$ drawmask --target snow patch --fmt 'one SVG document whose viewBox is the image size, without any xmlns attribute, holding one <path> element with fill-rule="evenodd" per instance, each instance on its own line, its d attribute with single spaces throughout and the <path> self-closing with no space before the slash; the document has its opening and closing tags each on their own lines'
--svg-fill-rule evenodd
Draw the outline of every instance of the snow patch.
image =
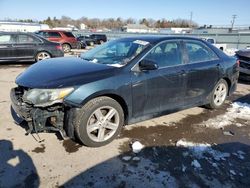
<svg viewBox="0 0 250 188">
<path fill-rule="evenodd" d="M 193 166 L 196 168 L 201 168 L 201 167 L 200 163 L 196 160 L 193 160 L 191 164 Z"/>
<path fill-rule="evenodd" d="M 225 159 L 231 156 L 230 153 L 224 153 L 217 150 L 212 149 L 211 145 L 207 143 L 197 143 L 189 142 L 183 139 L 177 141 L 176 146 L 179 147 L 184 147 L 190 150 L 192 154 L 198 158 L 204 158 L 204 154 L 206 153 L 211 155 L 212 156 L 214 160 L 218 161 L 223 160 L 227 160 Z"/>
<path fill-rule="evenodd" d="M 204 125 L 205 127 L 217 129 L 224 128 L 224 127 L 232 124 L 236 124 L 237 127 L 245 126 L 239 123 L 236 123 L 236 119 L 243 119 L 249 121 L 250 121 L 250 104 L 246 103 L 237 102 L 233 102 L 230 108 L 228 108 L 226 113 L 222 115 L 220 115 L 212 119 L 210 119 L 201 123 L 201 125 Z"/>
<path fill-rule="evenodd" d="M 136 141 L 132 144 L 132 148 L 134 153 L 138 153 L 142 150 L 144 146 L 138 141 Z"/>
</svg>

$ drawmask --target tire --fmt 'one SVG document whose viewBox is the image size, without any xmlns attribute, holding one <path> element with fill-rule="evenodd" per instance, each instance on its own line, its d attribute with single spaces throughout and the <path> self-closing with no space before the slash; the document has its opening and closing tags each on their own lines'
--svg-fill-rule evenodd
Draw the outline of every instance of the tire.
<svg viewBox="0 0 250 188">
<path fill-rule="evenodd" d="M 42 51 L 43 52 L 38 52 L 35 59 L 37 61 L 41 61 L 42 60 L 51 58 L 51 56 L 48 52 Z"/>
<path fill-rule="evenodd" d="M 68 44 L 62 44 L 63 51 L 66 53 L 70 52 L 71 50 L 71 46 Z"/>
<path fill-rule="evenodd" d="M 210 100 L 209 104 L 208 104 L 205 106 L 211 109 L 220 108 L 218 107 L 222 106 L 226 99 L 228 92 L 228 86 L 227 82 L 223 79 L 219 80 L 219 81 L 214 88 L 212 92 L 209 100 Z"/>
<path fill-rule="evenodd" d="M 114 140 L 120 132 L 122 127 L 124 123 L 124 113 L 122 108 L 118 102 L 111 98 L 107 97 L 99 97 L 93 99 L 88 102 L 77 112 L 75 117 L 74 124 L 76 135 L 79 141 L 80 141 L 85 145 L 91 147 L 99 147 L 107 144 Z"/>
<path fill-rule="evenodd" d="M 100 39 L 99 44 L 103 44 L 104 42 L 105 41 L 101 40 Z"/>
</svg>

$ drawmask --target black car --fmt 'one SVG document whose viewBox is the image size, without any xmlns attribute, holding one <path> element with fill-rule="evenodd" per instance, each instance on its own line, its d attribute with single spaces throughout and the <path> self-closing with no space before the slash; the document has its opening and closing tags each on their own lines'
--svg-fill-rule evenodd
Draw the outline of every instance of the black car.
<svg viewBox="0 0 250 188">
<path fill-rule="evenodd" d="M 56 57 L 60 57 L 64 56 L 64 54 L 62 50 L 62 46 L 58 43 L 51 42 L 41 37 L 34 34 L 29 33 L 15 32 L 0 32 L 0 61 L 21 61 L 32 60 L 39 61 L 45 59 Z"/>
<path fill-rule="evenodd" d="M 95 44 L 101 44 L 105 42 L 107 42 L 107 36 L 104 34 L 91 34 L 90 36 L 93 40 L 94 38 Z"/>
<path fill-rule="evenodd" d="M 82 49 L 83 48 L 86 48 L 88 46 L 93 46 L 95 44 L 95 40 L 93 39 L 89 36 L 79 36 L 78 38 L 77 36 L 77 40 L 80 44 Z"/>
<path fill-rule="evenodd" d="M 250 49 L 243 49 L 245 50 L 240 50 L 236 52 L 236 56 L 239 60 L 240 67 L 239 69 L 240 73 L 240 77 L 241 79 L 250 81 Z"/>
<path fill-rule="evenodd" d="M 124 124 L 130 124 L 162 115 L 179 110 L 196 106 L 206 105 L 211 108 L 218 108 L 223 104 L 227 96 L 235 91 L 239 74 L 237 60 L 228 56 L 212 45 L 200 39 L 185 37 L 147 36 L 137 36 L 139 37 L 124 38 L 108 42 L 85 53 L 79 58 L 59 58 L 47 60 L 33 65 L 15 79 L 18 87 L 11 89 L 11 96 L 13 112 L 28 122 L 29 133 L 57 130 L 71 138 L 77 137 L 83 144 L 94 147 L 103 145 L 112 141 L 119 133 Z"/>
</svg>

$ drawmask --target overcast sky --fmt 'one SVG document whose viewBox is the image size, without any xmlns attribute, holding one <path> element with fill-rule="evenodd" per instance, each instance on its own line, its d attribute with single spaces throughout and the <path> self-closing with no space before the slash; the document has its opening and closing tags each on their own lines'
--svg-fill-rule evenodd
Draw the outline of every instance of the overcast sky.
<svg viewBox="0 0 250 188">
<path fill-rule="evenodd" d="M 229 25 L 232 19 L 232 15 L 236 13 L 237 17 L 235 23 L 237 25 L 250 25 L 250 0 L 0 0 L 0 21 L 8 18 L 15 19 L 32 19 L 40 21 L 45 19 L 49 16 L 59 18 L 63 15 L 76 19 L 83 16 L 91 18 L 108 18 L 112 17 L 115 18 L 119 17 L 126 18 L 132 17 L 137 19 L 144 18 L 151 18 L 158 19 L 165 18 L 169 20 L 180 18 L 186 19 L 190 19 L 190 13 L 193 12 L 193 21 L 197 22 L 200 25 L 208 24 L 217 25 Z"/>
</svg>

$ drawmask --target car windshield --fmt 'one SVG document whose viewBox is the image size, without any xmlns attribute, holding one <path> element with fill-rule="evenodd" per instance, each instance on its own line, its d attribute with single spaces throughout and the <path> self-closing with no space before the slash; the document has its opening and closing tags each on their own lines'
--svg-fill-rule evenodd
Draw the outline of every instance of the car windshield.
<svg viewBox="0 0 250 188">
<path fill-rule="evenodd" d="M 149 42 L 143 40 L 129 39 L 120 39 L 116 40 L 110 41 L 85 53 L 81 54 L 81 58 L 92 62 L 95 63 L 107 64 L 108 65 L 120 67 L 126 64 L 134 58 L 146 48 L 149 44 Z"/>
</svg>

